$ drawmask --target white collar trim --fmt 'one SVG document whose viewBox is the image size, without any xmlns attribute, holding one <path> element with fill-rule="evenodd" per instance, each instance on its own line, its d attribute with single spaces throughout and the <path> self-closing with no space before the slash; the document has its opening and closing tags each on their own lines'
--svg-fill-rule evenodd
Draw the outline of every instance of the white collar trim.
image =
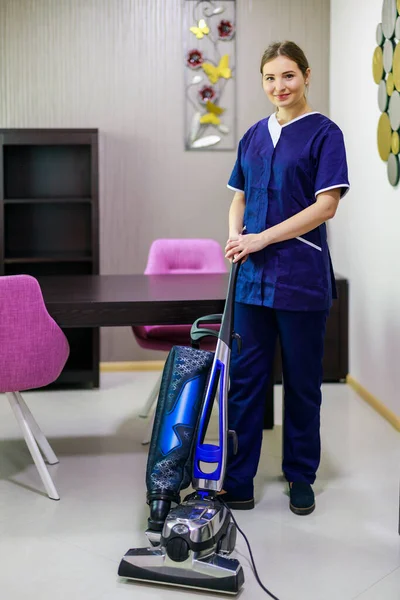
<svg viewBox="0 0 400 600">
<path fill-rule="evenodd" d="M 321 114 L 317 111 L 313 111 L 313 112 L 306 113 L 288 122 L 283 125 L 280 125 L 277 119 L 276 114 L 277 113 L 273 113 L 270 117 L 270 121 L 272 118 L 280 128 L 286 127 L 299 120 L 316 114 Z"/>
<path fill-rule="evenodd" d="M 274 147 L 276 147 L 280 137 L 283 128 L 299 120 L 311 115 L 320 114 L 317 110 L 312 112 L 303 114 L 296 118 L 281 126 L 278 121 L 275 112 L 270 116 L 268 120 L 268 127 Z"/>
</svg>

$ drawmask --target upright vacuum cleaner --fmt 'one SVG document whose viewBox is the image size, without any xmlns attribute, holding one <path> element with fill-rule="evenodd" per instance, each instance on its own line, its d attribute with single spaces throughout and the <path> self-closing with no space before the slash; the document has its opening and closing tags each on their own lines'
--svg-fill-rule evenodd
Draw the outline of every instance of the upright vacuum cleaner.
<svg viewBox="0 0 400 600">
<path fill-rule="evenodd" d="M 236 528 L 229 510 L 216 493 L 222 490 L 226 467 L 228 436 L 232 437 L 235 453 L 237 448 L 236 432 L 228 431 L 227 402 L 229 383 L 229 366 L 232 344 L 235 338 L 240 351 L 241 338 L 233 329 L 233 312 L 236 282 L 240 263 L 232 263 L 225 307 L 223 315 L 211 315 L 197 319 L 191 330 L 192 348 L 176 346 L 170 352 L 164 369 L 152 435 L 146 473 L 147 501 L 150 507 L 147 535 L 152 547 L 129 550 L 120 563 L 118 573 L 123 578 L 232 594 L 238 594 L 244 582 L 243 569 L 237 559 L 229 558 L 236 544 Z M 206 432 L 218 390 L 219 444 L 205 443 Z M 199 350 L 199 340 L 208 335 L 218 336 L 215 353 Z M 189 486 L 191 477 L 194 491 L 180 503 L 180 491 Z M 201 324 L 221 322 L 219 332 L 204 328 Z"/>
</svg>

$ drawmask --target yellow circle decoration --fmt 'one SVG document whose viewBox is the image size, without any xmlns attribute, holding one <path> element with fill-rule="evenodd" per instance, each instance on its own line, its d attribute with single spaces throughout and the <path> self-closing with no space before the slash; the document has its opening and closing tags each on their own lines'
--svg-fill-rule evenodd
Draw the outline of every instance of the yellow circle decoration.
<svg viewBox="0 0 400 600">
<path fill-rule="evenodd" d="M 389 73 L 386 82 L 386 87 L 387 93 L 389 97 L 393 94 L 394 88 L 394 78 L 392 73 Z"/>
<path fill-rule="evenodd" d="M 382 49 L 379 45 L 374 51 L 373 60 L 373 77 L 376 84 L 379 84 L 383 77 L 384 70 L 383 63 L 383 53 Z"/>
<path fill-rule="evenodd" d="M 373 78 L 378 88 L 377 98 L 380 115 L 377 131 L 377 144 L 380 158 L 387 163 L 387 176 L 390 184 L 395 188 L 400 182 L 400 0 L 382 0 L 382 20 L 376 27 L 372 66 Z"/>
<path fill-rule="evenodd" d="M 393 63 L 393 73 L 394 83 L 397 90 L 400 91 L 400 48 L 399 44 L 397 44 L 394 52 Z"/>
<path fill-rule="evenodd" d="M 388 114 L 385 111 L 381 116 L 379 120 L 378 127 L 378 148 L 380 156 L 382 160 L 387 161 L 391 150 L 392 131 Z"/>
<path fill-rule="evenodd" d="M 399 135 L 397 131 L 396 131 L 392 133 L 391 144 L 391 149 L 392 153 L 396 155 L 399 153 L 400 149 L 400 139 Z"/>
</svg>

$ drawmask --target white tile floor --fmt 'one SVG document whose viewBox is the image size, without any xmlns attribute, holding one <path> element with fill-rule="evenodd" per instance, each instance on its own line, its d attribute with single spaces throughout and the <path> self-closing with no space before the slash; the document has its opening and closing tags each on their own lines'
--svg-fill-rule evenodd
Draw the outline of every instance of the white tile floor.
<svg viewBox="0 0 400 600">
<path fill-rule="evenodd" d="M 37 599 L 42 600 L 92 600 L 218 598 L 214 595 L 120 581 L 117 576 L 118 562 L 128 548 L 148 545 L 144 533 L 147 515 L 144 480 L 147 449 L 140 444 L 147 423 L 138 417 L 138 412 L 158 373 L 104 373 L 100 390 L 28 393 L 25 398 L 60 458 L 60 464 L 50 468 L 61 497 L 61 502 L 50 501 L 45 495 L 6 398 L 1 395 L 0 410 L 0 595 L 3 600 Z M 400 465 L 400 435 L 345 385 L 325 385 L 322 417 L 323 455 L 318 479 L 315 485 L 317 510 L 308 517 L 297 517 L 288 510 L 288 499 L 280 472 L 281 429 L 280 388 L 276 387 L 277 425 L 273 431 L 266 432 L 256 491 L 256 510 L 236 514 L 239 523 L 248 535 L 263 583 L 282 600 L 400 600 L 400 537 L 397 532 Z M 244 568 L 246 580 L 240 600 L 268 598 L 258 586 L 251 571 L 246 546 L 239 537 L 236 552 Z"/>
</svg>

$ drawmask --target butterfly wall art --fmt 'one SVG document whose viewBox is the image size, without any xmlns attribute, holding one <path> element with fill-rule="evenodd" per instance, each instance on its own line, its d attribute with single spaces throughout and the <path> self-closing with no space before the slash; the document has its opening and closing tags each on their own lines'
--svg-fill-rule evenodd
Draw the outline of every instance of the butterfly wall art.
<svg viewBox="0 0 400 600">
<path fill-rule="evenodd" d="M 185 87 L 185 150 L 236 150 L 236 0 L 182 0 L 184 20 L 184 65 Z"/>
</svg>

